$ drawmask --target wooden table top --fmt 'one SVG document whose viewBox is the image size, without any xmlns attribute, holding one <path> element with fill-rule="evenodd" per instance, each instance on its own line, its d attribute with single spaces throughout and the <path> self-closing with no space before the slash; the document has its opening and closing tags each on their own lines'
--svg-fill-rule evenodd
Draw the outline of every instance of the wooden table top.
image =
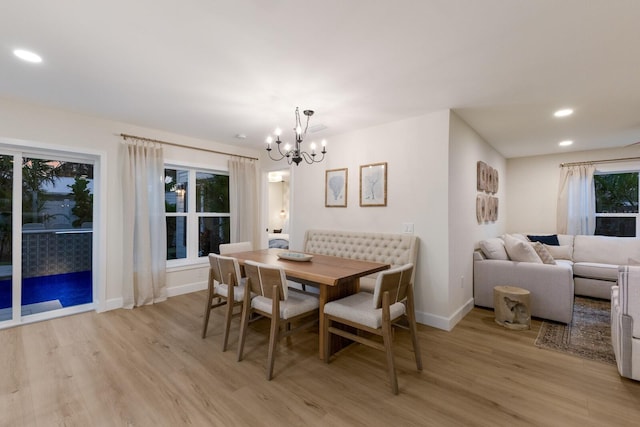
<svg viewBox="0 0 640 427">
<path fill-rule="evenodd" d="M 237 258 L 242 265 L 246 260 L 279 266 L 284 268 L 286 275 L 291 278 L 304 280 L 324 285 L 335 286 L 345 282 L 350 282 L 360 277 L 391 268 L 389 264 L 372 262 L 338 257 L 314 254 L 310 261 L 293 261 L 281 259 L 276 255 L 282 252 L 296 252 L 283 249 L 272 248 L 260 250 L 234 253 L 226 255 Z"/>
</svg>

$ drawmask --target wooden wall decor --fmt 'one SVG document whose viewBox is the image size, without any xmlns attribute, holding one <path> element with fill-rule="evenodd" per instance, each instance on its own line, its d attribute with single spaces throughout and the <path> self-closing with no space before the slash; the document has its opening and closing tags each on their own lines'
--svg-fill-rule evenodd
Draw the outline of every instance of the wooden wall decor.
<svg viewBox="0 0 640 427">
<path fill-rule="evenodd" d="M 499 175 L 497 170 L 482 161 L 477 161 L 477 189 L 479 193 L 476 199 L 476 216 L 479 224 L 498 221 L 498 198 L 494 195 L 498 192 L 499 186 Z"/>
</svg>

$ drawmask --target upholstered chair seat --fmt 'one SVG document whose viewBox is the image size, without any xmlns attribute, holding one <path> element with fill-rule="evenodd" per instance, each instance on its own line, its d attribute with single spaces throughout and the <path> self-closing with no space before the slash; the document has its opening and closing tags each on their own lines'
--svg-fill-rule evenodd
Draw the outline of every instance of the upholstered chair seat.
<svg viewBox="0 0 640 427">
<path fill-rule="evenodd" d="M 233 296 L 233 300 L 237 302 L 242 302 L 244 298 L 245 286 L 246 278 L 241 278 L 239 283 L 234 289 Z M 217 283 L 214 287 L 216 295 L 221 296 L 225 298 L 229 298 L 229 285 L 226 283 Z"/>
<path fill-rule="evenodd" d="M 372 303 L 373 297 L 372 293 L 366 292 L 361 292 L 329 303 L 325 305 L 325 314 L 370 327 L 374 329 L 382 328 L 382 309 L 374 307 Z M 390 320 L 393 321 L 404 315 L 406 306 L 401 301 L 390 305 Z"/>
</svg>

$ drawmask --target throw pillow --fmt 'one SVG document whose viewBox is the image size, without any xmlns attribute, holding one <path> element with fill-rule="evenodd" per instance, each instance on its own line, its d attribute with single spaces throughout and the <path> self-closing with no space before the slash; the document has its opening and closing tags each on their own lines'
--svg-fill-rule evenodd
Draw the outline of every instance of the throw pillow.
<svg viewBox="0 0 640 427">
<path fill-rule="evenodd" d="M 491 238 L 484 240 L 480 241 L 479 246 L 482 251 L 486 257 L 490 259 L 509 260 L 509 258 L 505 249 L 503 240 L 499 238 Z"/>
<path fill-rule="evenodd" d="M 507 234 L 504 237 L 506 251 L 511 260 L 523 262 L 542 263 L 542 261 L 530 243 L 522 241 Z"/>
<path fill-rule="evenodd" d="M 563 259 L 572 261 L 572 247 L 568 245 L 563 245 L 559 246 L 551 245 L 544 244 L 545 248 L 547 249 L 554 259 Z"/>
<path fill-rule="evenodd" d="M 505 234 L 500 236 L 500 239 L 501 237 L 504 241 L 505 236 L 509 235 L 510 236 L 514 238 L 522 241 L 529 242 L 529 241 L 525 235 L 524 234 L 516 233 L 513 233 L 509 234 Z"/>
<path fill-rule="evenodd" d="M 544 244 L 556 246 L 560 246 L 560 245 L 557 234 L 553 234 L 555 235 L 527 235 L 528 239 L 532 242 L 539 242 Z"/>
<path fill-rule="evenodd" d="M 550 264 L 555 265 L 556 263 L 553 257 L 550 253 L 542 243 L 536 241 L 532 243 L 532 246 L 544 264 Z"/>
</svg>

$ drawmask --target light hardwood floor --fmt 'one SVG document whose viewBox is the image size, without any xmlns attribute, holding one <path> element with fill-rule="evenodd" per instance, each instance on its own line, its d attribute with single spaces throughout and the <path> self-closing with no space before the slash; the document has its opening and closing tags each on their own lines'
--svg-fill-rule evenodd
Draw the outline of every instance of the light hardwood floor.
<svg viewBox="0 0 640 427">
<path fill-rule="evenodd" d="M 5 426 L 235 426 L 347 426 L 447 426 L 451 425 L 508 426 L 532 425 L 551 426 L 610 426 L 640 425 L 640 383 L 620 378 L 614 366 L 585 360 L 533 346 L 541 322 L 534 320 L 530 331 L 509 331 L 493 323 L 493 311 L 475 309 L 450 333 L 418 325 L 425 371 L 416 372 L 407 331 L 397 332 L 395 344 L 400 394 L 394 397 L 389 390 L 384 354 L 361 345 L 350 346 L 328 365 L 318 359 L 317 331 L 300 334 L 280 344 L 272 382 L 264 380 L 269 325 L 263 321 L 253 323 L 248 334 L 244 362 L 236 362 L 238 321 L 234 318 L 228 352 L 221 353 L 222 310 L 214 310 L 207 339 L 200 338 L 205 292 L 174 297 L 161 304 L 129 310 L 117 310 L 100 314 L 87 313 L 0 331 L 0 425 Z"/>
</svg>

